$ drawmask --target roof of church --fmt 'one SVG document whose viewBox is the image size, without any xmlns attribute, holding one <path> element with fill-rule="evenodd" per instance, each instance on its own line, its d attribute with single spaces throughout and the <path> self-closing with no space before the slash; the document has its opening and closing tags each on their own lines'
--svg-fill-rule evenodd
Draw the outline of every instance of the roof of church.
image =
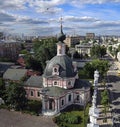
<svg viewBox="0 0 120 127">
<path fill-rule="evenodd" d="M 47 77 L 52 76 L 53 68 L 55 65 L 59 65 L 60 66 L 59 69 L 59 76 L 62 77 L 73 77 L 77 74 L 74 72 L 73 64 L 72 66 L 72 60 L 66 55 L 62 55 L 64 56 L 56 56 L 54 57 L 48 62 L 44 72 L 44 76 Z"/>
<path fill-rule="evenodd" d="M 39 88 L 43 87 L 43 83 L 42 80 L 43 80 L 42 76 L 31 76 L 24 84 L 24 86 L 33 87 L 39 87 L 37 88 L 41 87 Z"/>
<path fill-rule="evenodd" d="M 27 70 L 25 69 L 6 69 L 8 70 L 4 73 L 3 78 L 3 79 L 16 80 L 16 81 L 21 80 L 21 78 L 25 76 L 27 72 Z"/>
<path fill-rule="evenodd" d="M 51 86 L 53 87 L 47 87 L 43 89 L 46 91 L 46 95 L 53 97 L 58 97 L 66 93 L 66 89 L 55 86 Z"/>
<path fill-rule="evenodd" d="M 75 80 L 74 89 L 83 88 L 87 88 L 91 86 L 91 83 L 89 81 L 78 79 Z"/>
<path fill-rule="evenodd" d="M 91 85 L 88 81 L 84 80 L 76 79 L 74 87 L 70 89 L 66 89 L 55 86 L 43 88 L 43 91 L 46 91 L 45 94 L 51 97 L 59 97 L 67 93 L 68 91 L 69 93 L 72 89 L 72 91 L 75 90 L 84 90 L 90 87 Z"/>
</svg>

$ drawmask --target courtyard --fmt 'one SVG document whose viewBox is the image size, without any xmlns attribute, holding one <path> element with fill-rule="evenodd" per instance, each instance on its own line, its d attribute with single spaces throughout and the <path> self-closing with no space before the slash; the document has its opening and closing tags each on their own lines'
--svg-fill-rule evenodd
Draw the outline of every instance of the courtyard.
<svg viewBox="0 0 120 127">
<path fill-rule="evenodd" d="M 57 126 L 52 120 L 52 118 L 40 116 L 33 116 L 28 114 L 24 114 L 19 112 L 13 111 L 9 111 L 4 109 L 0 109 L 0 127 L 57 127 Z"/>
</svg>

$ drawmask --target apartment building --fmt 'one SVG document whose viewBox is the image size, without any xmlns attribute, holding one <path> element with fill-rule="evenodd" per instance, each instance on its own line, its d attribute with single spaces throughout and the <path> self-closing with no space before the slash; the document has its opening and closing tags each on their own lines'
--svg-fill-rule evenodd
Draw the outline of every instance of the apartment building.
<svg viewBox="0 0 120 127">
<path fill-rule="evenodd" d="M 0 43 L 0 57 L 3 58 L 7 58 L 12 60 L 16 60 L 18 56 L 19 52 L 21 49 L 21 42 L 13 41 L 15 40 L 1 40 Z"/>
<path fill-rule="evenodd" d="M 75 45 L 80 43 L 81 40 L 82 42 L 85 38 L 85 36 L 67 36 L 64 42 L 68 47 L 74 47 Z"/>
</svg>

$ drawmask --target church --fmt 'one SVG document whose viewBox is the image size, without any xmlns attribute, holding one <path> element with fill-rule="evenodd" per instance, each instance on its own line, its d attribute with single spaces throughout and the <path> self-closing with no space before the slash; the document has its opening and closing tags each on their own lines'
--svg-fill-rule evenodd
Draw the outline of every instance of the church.
<svg viewBox="0 0 120 127">
<path fill-rule="evenodd" d="M 90 101 L 90 83 L 84 80 L 80 80 L 78 76 L 77 66 L 75 62 L 74 62 L 66 55 L 65 51 L 66 45 L 65 47 L 64 41 L 66 37 L 63 32 L 62 27 L 62 22 L 61 25 L 61 31 L 58 37 L 57 50 L 57 55 L 53 57 L 50 61 L 47 61 L 47 63 L 46 67 L 44 71 L 43 78 L 43 88 L 40 93 L 42 96 L 42 114 L 48 116 L 52 116 L 57 114 L 61 112 L 60 111 L 73 104 L 77 105 L 84 106 Z"/>
</svg>

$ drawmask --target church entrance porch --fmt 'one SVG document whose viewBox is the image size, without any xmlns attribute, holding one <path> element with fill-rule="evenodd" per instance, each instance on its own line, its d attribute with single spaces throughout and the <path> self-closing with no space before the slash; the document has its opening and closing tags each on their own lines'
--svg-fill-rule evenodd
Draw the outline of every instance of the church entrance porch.
<svg viewBox="0 0 120 127">
<path fill-rule="evenodd" d="M 44 105 L 45 103 L 44 108 L 43 112 L 42 110 L 43 115 L 52 116 L 58 113 L 59 113 L 58 108 L 58 104 L 56 99 L 52 98 L 47 98 L 49 99 L 45 100 Z"/>
</svg>

